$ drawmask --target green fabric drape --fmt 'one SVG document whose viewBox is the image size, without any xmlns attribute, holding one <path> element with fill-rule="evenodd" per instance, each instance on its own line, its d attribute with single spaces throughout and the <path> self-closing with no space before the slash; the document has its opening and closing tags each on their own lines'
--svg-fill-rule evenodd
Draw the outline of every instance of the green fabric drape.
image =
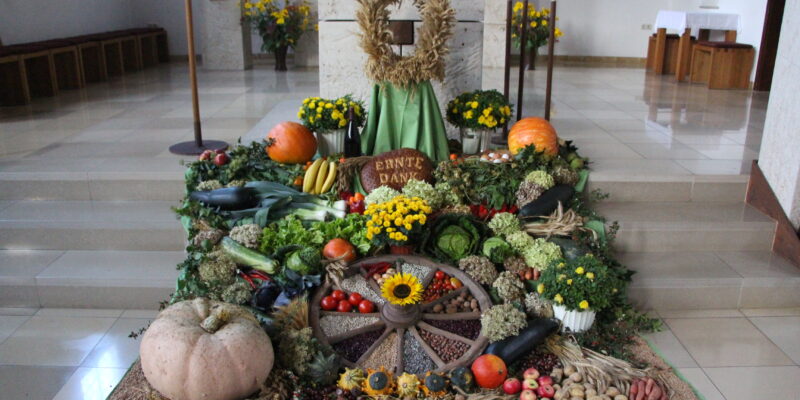
<svg viewBox="0 0 800 400">
<path fill-rule="evenodd" d="M 401 148 L 410 148 L 418 150 L 426 154 L 434 161 L 446 160 L 449 153 L 445 126 L 433 88 L 428 80 L 408 90 L 395 87 L 389 83 L 376 84 L 373 89 L 367 123 L 361 137 L 363 155 L 374 155 Z"/>
</svg>

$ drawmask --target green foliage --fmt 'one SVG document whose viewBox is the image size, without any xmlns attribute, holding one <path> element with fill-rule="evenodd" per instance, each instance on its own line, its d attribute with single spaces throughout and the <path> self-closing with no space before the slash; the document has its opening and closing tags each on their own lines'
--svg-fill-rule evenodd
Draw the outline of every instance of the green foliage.
<svg viewBox="0 0 800 400">
<path fill-rule="evenodd" d="M 263 39 L 262 51 L 273 52 L 279 48 L 289 46 L 294 47 L 304 32 L 308 30 L 310 21 L 310 8 L 307 2 L 303 1 L 295 3 L 290 0 L 285 1 L 284 7 L 279 7 L 276 2 L 265 0 L 243 0 L 242 4 L 245 21 L 249 22 Z"/>
<path fill-rule="evenodd" d="M 325 222 L 317 222 L 312 224 L 311 229 L 321 232 L 325 243 L 335 238 L 343 238 L 347 240 L 357 249 L 360 254 L 364 255 L 368 254 L 372 247 L 371 241 L 366 238 L 366 221 L 368 217 L 356 213 L 352 213 L 343 218 Z"/>
<path fill-rule="evenodd" d="M 315 229 L 307 229 L 300 218 L 294 215 L 289 215 L 284 218 L 270 224 L 264 229 L 261 239 L 260 251 L 264 254 L 273 254 L 284 246 L 297 245 L 306 247 L 321 248 L 325 241 L 323 233 Z"/>
<path fill-rule="evenodd" d="M 448 103 L 446 115 L 448 122 L 457 127 L 479 130 L 486 129 L 494 129 L 499 126 L 503 126 L 512 114 L 511 106 L 502 94 L 495 90 L 482 91 L 477 89 L 476 91 L 463 93 L 453 99 Z"/>
<path fill-rule="evenodd" d="M 571 261 L 564 260 L 554 262 L 551 267 L 543 271 L 536 290 L 544 297 L 551 300 L 556 304 L 561 304 L 570 310 L 577 310 L 590 309 L 596 311 L 601 311 L 612 305 L 617 292 L 624 292 L 624 282 L 620 280 L 617 274 L 596 257 L 590 254 Z"/>
<path fill-rule="evenodd" d="M 503 263 L 510 256 L 514 255 L 514 251 L 509 244 L 499 237 L 492 237 L 484 240 L 482 247 L 482 254 L 488 258 L 494 263 L 499 264 Z"/>
</svg>

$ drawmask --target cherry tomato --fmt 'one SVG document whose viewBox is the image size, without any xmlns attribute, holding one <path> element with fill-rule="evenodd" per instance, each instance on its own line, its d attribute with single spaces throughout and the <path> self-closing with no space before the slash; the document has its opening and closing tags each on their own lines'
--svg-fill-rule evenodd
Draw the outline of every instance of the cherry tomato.
<svg viewBox="0 0 800 400">
<path fill-rule="evenodd" d="M 296 177 L 293 183 L 296 186 L 302 186 L 303 184 L 304 178 L 303 176 L 300 176 Z"/>
<path fill-rule="evenodd" d="M 453 287 L 452 283 L 448 282 L 445 287 L 448 291 L 450 291 L 454 290 L 454 285 Z"/>
<path fill-rule="evenodd" d="M 362 201 L 366 198 L 365 197 L 362 193 L 355 193 L 353 197 L 355 197 L 356 201 Z"/>
<path fill-rule="evenodd" d="M 451 160 L 455 160 L 459 157 L 454 153 L 451 153 L 453 154 L 450 154 L 449 159 Z"/>
<path fill-rule="evenodd" d="M 439 270 L 435 272 L 435 279 L 438 280 L 442 280 L 445 278 L 445 274 L 443 271 Z"/>
<path fill-rule="evenodd" d="M 337 310 L 340 312 L 349 312 L 351 311 L 353 306 L 348 302 L 346 301 L 340 301 L 338 305 Z"/>
<path fill-rule="evenodd" d="M 363 299 L 358 305 L 358 311 L 361 313 L 370 313 L 374 312 L 374 304 L 369 300 Z"/>
<path fill-rule="evenodd" d="M 334 290 L 331 294 L 332 297 L 338 301 L 346 300 L 347 296 L 344 291 L 338 290 Z"/>
<path fill-rule="evenodd" d="M 321 300 L 321 304 L 320 304 L 322 309 L 328 311 L 334 310 L 338 307 L 339 303 L 340 302 L 331 296 L 326 296 Z"/>
<path fill-rule="evenodd" d="M 363 299 L 362 295 L 356 292 L 352 292 L 354 293 L 351 293 L 348 299 L 348 302 L 354 307 L 359 305 Z"/>
</svg>

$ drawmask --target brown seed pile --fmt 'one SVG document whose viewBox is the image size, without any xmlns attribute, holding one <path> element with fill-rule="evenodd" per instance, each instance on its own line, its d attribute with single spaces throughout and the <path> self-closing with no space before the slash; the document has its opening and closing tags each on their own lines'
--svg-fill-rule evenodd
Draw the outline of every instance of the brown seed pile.
<svg viewBox="0 0 800 400">
<path fill-rule="evenodd" d="M 561 368 L 562 366 L 560 360 L 554 354 L 543 352 L 536 350 L 523 358 L 520 362 L 520 370 L 525 370 L 529 368 L 536 368 L 542 375 L 549 375 L 554 368 Z"/>
<path fill-rule="evenodd" d="M 438 313 L 442 314 L 445 313 L 450 314 L 460 312 L 480 312 L 479 302 L 472 295 L 467 292 L 462 292 L 459 296 L 439 304 L 434 305 L 431 310 L 434 313 Z"/>
<path fill-rule="evenodd" d="M 428 371 L 436 369 L 436 365 L 432 359 L 427 354 L 417 339 L 409 331 L 405 331 L 404 338 L 403 361 L 405 372 L 416 374 L 423 374 Z"/>
<path fill-rule="evenodd" d="M 476 339 L 480 335 L 481 327 L 480 320 L 425 320 L 425 322 L 435 327 L 455 334 L 472 340 Z"/>
<path fill-rule="evenodd" d="M 397 362 L 397 333 L 393 332 L 374 350 L 363 364 L 364 368 L 378 369 L 382 366 L 389 370 L 395 366 Z"/>
<path fill-rule="evenodd" d="M 450 339 L 443 336 L 431 333 L 425 330 L 420 329 L 419 331 L 420 335 L 425 341 L 445 363 L 451 362 L 461 357 L 470 348 L 467 344 L 459 341 Z"/>
<path fill-rule="evenodd" d="M 356 362 L 382 334 L 383 330 L 379 329 L 357 335 L 332 345 L 334 351 L 350 362 Z"/>
</svg>

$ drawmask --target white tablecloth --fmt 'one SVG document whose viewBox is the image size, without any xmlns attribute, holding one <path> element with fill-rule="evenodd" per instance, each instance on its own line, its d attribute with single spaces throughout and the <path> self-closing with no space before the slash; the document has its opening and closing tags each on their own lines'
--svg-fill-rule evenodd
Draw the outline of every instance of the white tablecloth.
<svg viewBox="0 0 800 400">
<path fill-rule="evenodd" d="M 663 28 L 670 30 L 677 30 L 679 34 L 684 32 L 685 28 L 690 28 L 692 36 L 697 36 L 700 29 L 721 30 L 731 30 L 738 31 L 740 26 L 740 16 L 737 14 L 713 13 L 705 12 L 686 12 L 680 11 L 660 10 L 657 15 L 654 29 Z"/>
</svg>

